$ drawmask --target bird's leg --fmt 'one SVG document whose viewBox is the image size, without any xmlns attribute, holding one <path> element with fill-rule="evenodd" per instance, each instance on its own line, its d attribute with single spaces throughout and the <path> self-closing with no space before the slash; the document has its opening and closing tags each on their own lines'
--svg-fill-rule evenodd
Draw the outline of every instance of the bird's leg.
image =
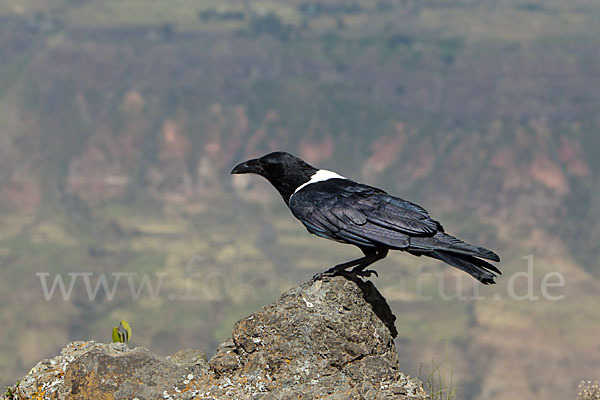
<svg viewBox="0 0 600 400">
<path fill-rule="evenodd" d="M 356 267 L 349 272 L 359 276 L 369 277 L 373 272 L 377 275 L 376 271 L 368 270 L 370 271 L 363 271 L 367 266 L 384 257 L 387 255 L 387 250 L 378 251 L 373 249 L 361 249 L 366 256 L 337 265 L 322 273 L 317 274 L 312 278 L 315 280 L 319 279 L 324 276 L 331 276 L 342 273 L 347 272 L 346 270 L 351 267 L 355 266 Z"/>
<path fill-rule="evenodd" d="M 351 270 L 351 273 L 363 277 L 369 277 L 374 273 L 378 278 L 378 273 L 374 270 L 365 270 L 365 268 L 377 261 L 386 257 L 388 253 L 389 249 L 383 249 L 377 250 L 369 257 L 367 254 L 364 261 Z"/>
<path fill-rule="evenodd" d="M 366 256 L 358 259 L 352 260 L 335 266 L 331 268 L 324 272 L 318 273 L 313 276 L 313 280 L 317 280 L 325 276 L 333 276 L 339 273 L 345 272 L 346 269 L 356 265 L 359 265 L 367 260 L 368 256 Z"/>
<path fill-rule="evenodd" d="M 324 273 L 333 273 L 345 271 L 348 268 L 358 265 L 365 262 L 369 257 L 370 256 L 366 256 L 358 259 L 353 260 L 343 263 L 337 265 L 331 268 Z"/>
</svg>

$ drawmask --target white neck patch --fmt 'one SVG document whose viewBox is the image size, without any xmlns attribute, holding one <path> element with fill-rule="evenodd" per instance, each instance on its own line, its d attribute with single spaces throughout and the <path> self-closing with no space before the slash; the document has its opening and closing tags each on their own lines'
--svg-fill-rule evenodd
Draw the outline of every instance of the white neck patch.
<svg viewBox="0 0 600 400">
<path fill-rule="evenodd" d="M 311 177 L 309 181 L 299 186 L 294 192 L 294 194 L 296 193 L 307 185 L 336 178 L 341 179 L 348 179 L 332 171 L 320 169 L 315 172 Z"/>
</svg>

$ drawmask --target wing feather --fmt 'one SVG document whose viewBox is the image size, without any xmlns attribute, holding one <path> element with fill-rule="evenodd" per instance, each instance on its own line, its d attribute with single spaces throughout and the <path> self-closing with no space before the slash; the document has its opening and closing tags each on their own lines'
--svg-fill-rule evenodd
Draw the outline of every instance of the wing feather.
<svg viewBox="0 0 600 400">
<path fill-rule="evenodd" d="M 385 245 L 392 248 L 403 249 L 410 245 L 409 239 L 410 235 L 431 235 L 435 232 L 436 222 L 431 219 L 424 210 L 391 196 L 378 189 L 351 181 L 338 179 L 312 184 L 293 195 L 290 199 L 289 205 L 292 212 L 306 227 L 312 233 L 329 238 L 363 246 Z M 330 181 L 337 181 L 333 186 Z M 406 203 L 408 208 L 401 208 Z"/>
</svg>

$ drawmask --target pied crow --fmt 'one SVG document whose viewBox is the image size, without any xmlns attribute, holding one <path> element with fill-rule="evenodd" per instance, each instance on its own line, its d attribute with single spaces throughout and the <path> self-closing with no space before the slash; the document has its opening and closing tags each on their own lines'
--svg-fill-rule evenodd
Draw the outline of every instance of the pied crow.
<svg viewBox="0 0 600 400">
<path fill-rule="evenodd" d="M 278 190 L 294 216 L 301 221 L 309 232 L 321 237 L 357 246 L 363 251 L 364 257 L 334 266 L 327 273 L 338 273 L 354 266 L 351 272 L 361 276 L 369 276 L 376 271 L 365 270 L 371 264 L 385 257 L 389 250 L 402 250 L 416 256 L 428 256 L 442 261 L 466 272 L 484 284 L 494 283 L 495 273 L 502 274 L 495 266 L 484 260 L 500 261 L 499 256 L 490 250 L 469 244 L 445 233 L 441 224 L 430 217 L 425 209 L 416 204 L 388 194 L 383 190 L 353 181 L 331 171 L 315 168 L 302 160 L 286 152 L 274 152 L 257 159 L 252 159 L 239 164 L 230 173 L 237 174 L 253 173 L 263 176 Z"/>
</svg>

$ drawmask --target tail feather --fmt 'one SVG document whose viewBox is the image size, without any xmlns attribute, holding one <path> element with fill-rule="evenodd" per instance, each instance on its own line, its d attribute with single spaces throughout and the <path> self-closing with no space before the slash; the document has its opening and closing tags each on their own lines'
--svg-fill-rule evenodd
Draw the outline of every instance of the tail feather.
<svg viewBox="0 0 600 400">
<path fill-rule="evenodd" d="M 460 254 L 454 254 L 443 251 L 433 251 L 432 253 L 423 253 L 430 257 L 438 259 L 446 263 L 466 272 L 484 284 L 494 284 L 496 275 L 501 273 L 497 268 L 485 261 L 471 256 Z"/>
<path fill-rule="evenodd" d="M 466 272 L 484 284 L 493 284 L 496 274 L 501 274 L 501 271 L 496 267 L 488 262 L 481 259 L 482 258 L 494 261 L 500 261 L 499 257 L 496 253 L 484 248 L 472 245 L 442 232 L 438 232 L 432 237 L 412 237 L 410 240 L 410 246 L 408 252 L 415 255 L 423 255 L 440 260 L 448 264 Z"/>
<path fill-rule="evenodd" d="M 410 249 L 421 250 L 426 252 L 439 250 L 452 253 L 456 253 L 464 255 L 478 257 L 498 262 L 500 261 L 499 255 L 487 249 L 469 244 L 459 239 L 439 231 L 432 237 L 412 237 L 410 240 Z"/>
</svg>

